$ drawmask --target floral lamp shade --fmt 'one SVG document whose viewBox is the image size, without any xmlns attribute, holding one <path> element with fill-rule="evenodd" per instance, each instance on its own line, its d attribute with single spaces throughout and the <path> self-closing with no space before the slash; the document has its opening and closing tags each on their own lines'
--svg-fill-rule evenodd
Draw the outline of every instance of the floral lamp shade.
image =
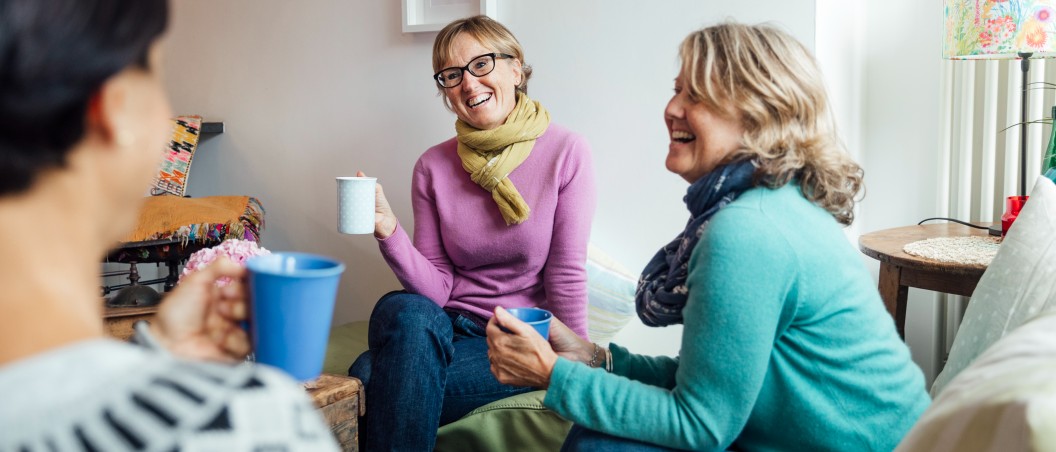
<svg viewBox="0 0 1056 452">
<path fill-rule="evenodd" d="M 1056 0 L 945 0 L 945 38 L 943 42 L 943 57 L 951 59 L 1004 59 L 1017 58 L 1020 52 L 1034 53 L 1033 57 L 1056 57 Z"/>
</svg>

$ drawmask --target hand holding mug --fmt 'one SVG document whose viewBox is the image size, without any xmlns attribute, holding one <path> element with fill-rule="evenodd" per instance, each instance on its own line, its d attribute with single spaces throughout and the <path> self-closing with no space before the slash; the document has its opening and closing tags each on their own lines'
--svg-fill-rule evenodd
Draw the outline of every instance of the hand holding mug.
<svg viewBox="0 0 1056 452">
<path fill-rule="evenodd" d="M 198 271 L 185 277 L 160 305 L 156 319 L 150 326 L 152 334 L 159 343 L 173 354 L 185 358 L 224 361 L 243 360 L 250 350 L 248 336 L 239 323 L 247 317 L 246 291 L 244 283 L 245 269 L 240 265 L 226 258 L 220 258 Z M 232 282 L 222 287 L 218 287 L 216 281 L 224 276 Z"/>
<path fill-rule="evenodd" d="M 376 185 L 375 200 L 375 237 L 381 239 L 386 239 L 394 233 L 397 225 L 397 220 L 384 194 L 382 186 L 380 183 Z M 357 171 L 357 177 L 367 177 L 362 171 Z"/>
<path fill-rule="evenodd" d="M 502 308 L 496 307 L 494 315 L 487 325 L 488 358 L 491 363 L 491 371 L 502 384 L 545 388 L 549 386 L 551 373 L 558 356 L 547 341 L 529 325 L 519 320 Z"/>
</svg>

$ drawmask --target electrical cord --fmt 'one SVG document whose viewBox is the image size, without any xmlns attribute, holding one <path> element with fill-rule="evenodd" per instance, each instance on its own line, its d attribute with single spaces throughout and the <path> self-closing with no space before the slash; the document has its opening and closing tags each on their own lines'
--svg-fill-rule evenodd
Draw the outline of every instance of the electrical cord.
<svg viewBox="0 0 1056 452">
<path fill-rule="evenodd" d="M 983 229 L 988 231 L 989 235 L 995 236 L 999 236 L 1002 234 L 1002 230 L 1000 228 L 996 228 L 980 225 L 978 225 L 951 218 L 941 217 L 932 217 L 920 221 L 917 225 L 921 225 L 927 221 L 936 220 L 948 221 L 953 222 L 977 229 Z"/>
</svg>

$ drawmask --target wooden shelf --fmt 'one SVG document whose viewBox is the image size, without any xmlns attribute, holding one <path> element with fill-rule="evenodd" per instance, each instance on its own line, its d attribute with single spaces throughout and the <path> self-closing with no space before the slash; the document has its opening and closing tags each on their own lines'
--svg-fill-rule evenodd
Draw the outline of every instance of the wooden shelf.
<svg viewBox="0 0 1056 452">
<path fill-rule="evenodd" d="M 224 133 L 225 129 L 225 125 L 224 122 L 203 122 L 201 126 L 200 132 L 203 134 L 217 134 Z"/>
</svg>

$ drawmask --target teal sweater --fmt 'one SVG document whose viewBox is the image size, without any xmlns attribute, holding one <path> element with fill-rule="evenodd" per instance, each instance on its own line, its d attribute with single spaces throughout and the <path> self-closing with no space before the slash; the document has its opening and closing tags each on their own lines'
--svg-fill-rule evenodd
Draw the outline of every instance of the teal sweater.
<svg viewBox="0 0 1056 452">
<path fill-rule="evenodd" d="M 589 429 L 670 447 L 699 450 L 723 450 L 734 444 L 744 450 L 836 450 L 843 451 L 892 450 L 930 403 L 921 373 L 900 338 L 861 259 L 830 214 L 805 199 L 795 184 L 776 189 L 753 188 L 716 214 L 702 236 L 690 260 L 681 350 L 679 358 L 639 356 L 612 344 L 613 374 L 562 358 L 556 362 L 544 403 L 562 416 Z"/>
</svg>

